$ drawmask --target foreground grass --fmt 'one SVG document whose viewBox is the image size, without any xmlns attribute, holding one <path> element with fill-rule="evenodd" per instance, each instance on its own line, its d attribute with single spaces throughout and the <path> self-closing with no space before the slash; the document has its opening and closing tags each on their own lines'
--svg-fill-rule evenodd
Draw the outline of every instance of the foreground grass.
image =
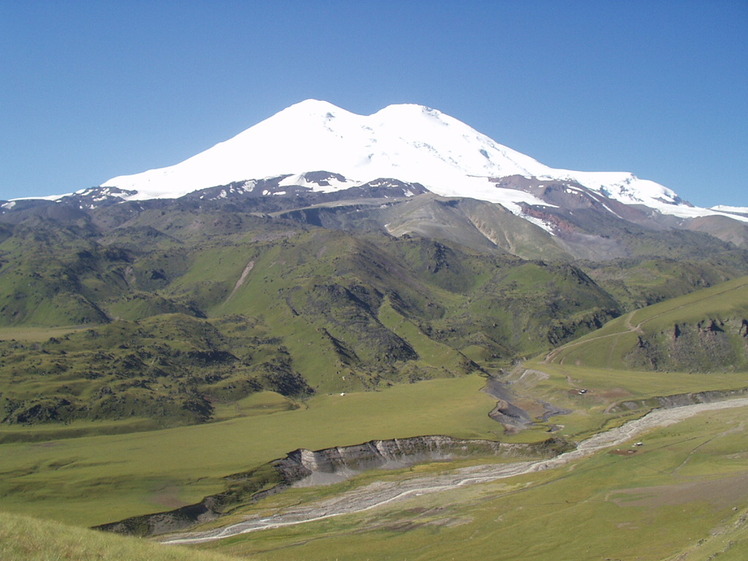
<svg viewBox="0 0 748 561">
<path fill-rule="evenodd" d="M 495 401 L 480 390 L 486 381 L 477 375 L 455 379 L 442 379 L 395 386 L 380 392 L 321 395 L 309 400 L 304 408 L 236 418 L 220 422 L 139 433 L 61 439 L 42 442 L 11 443 L 0 445 L 0 494 L 4 510 L 89 526 L 145 513 L 162 511 L 199 501 L 202 497 L 223 490 L 223 476 L 249 469 L 300 447 L 315 449 L 381 439 L 428 434 L 443 434 L 467 438 L 500 438 L 503 429 L 486 415 Z"/>
<path fill-rule="evenodd" d="M 11 561 L 81 561 L 85 560 L 112 561 L 229 561 L 233 558 L 217 553 L 192 551 L 183 548 L 168 548 L 134 538 L 127 538 L 95 531 L 68 526 L 60 523 L 0 512 L 0 559 Z"/>
<path fill-rule="evenodd" d="M 312 523 L 249 534 L 198 546 L 235 555 L 249 555 L 265 561 L 302 559 L 312 561 L 339 559 L 368 561 L 403 560 L 533 560 L 564 559 L 587 560 L 618 559 L 702 561 L 717 553 L 720 559 L 732 561 L 748 559 L 748 433 L 744 430 L 746 412 L 744 408 L 710 412 L 643 436 L 641 448 L 629 443 L 616 450 L 604 452 L 560 469 L 423 496 L 356 515 L 338 517 Z"/>
</svg>

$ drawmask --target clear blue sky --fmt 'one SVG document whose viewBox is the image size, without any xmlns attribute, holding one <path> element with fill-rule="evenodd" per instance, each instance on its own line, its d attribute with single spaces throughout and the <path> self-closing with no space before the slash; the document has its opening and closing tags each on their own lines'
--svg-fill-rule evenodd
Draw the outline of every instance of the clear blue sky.
<svg viewBox="0 0 748 561">
<path fill-rule="evenodd" d="M 173 164 L 230 137 L 291 104 L 307 98 L 323 99 L 356 113 L 369 114 L 391 103 L 419 103 L 442 110 L 506 145 L 555 167 L 585 170 L 627 171 L 662 183 L 700 207 L 717 204 L 748 205 L 748 0 L 546 1 L 298 1 L 0 0 L 0 199 L 64 193 L 102 183 L 111 177 Z"/>
</svg>

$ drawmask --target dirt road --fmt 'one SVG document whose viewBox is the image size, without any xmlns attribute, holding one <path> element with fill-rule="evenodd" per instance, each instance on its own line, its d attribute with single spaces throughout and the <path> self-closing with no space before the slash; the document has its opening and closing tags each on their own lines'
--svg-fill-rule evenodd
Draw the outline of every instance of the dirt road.
<svg viewBox="0 0 748 561">
<path fill-rule="evenodd" d="M 670 314 L 677 310 L 687 308 L 692 306 L 691 302 L 687 302 L 679 306 L 668 308 L 661 312 L 651 316 L 635 325 L 631 322 L 635 316 L 642 310 L 636 310 L 628 313 L 625 317 L 624 323 L 626 330 L 582 339 L 568 343 L 549 352 L 544 359 L 545 363 L 555 362 L 557 357 L 568 350 L 579 346 L 583 346 L 593 341 L 608 338 L 616 338 L 628 332 L 635 332 L 639 334 L 645 334 L 641 326 L 665 315 Z M 735 286 L 716 291 L 708 297 L 713 298 L 724 295 L 729 292 L 737 291 L 745 287 L 745 283 Z M 559 364 L 564 364 L 564 357 L 562 357 Z"/>
<path fill-rule="evenodd" d="M 268 518 L 250 517 L 244 521 L 210 531 L 174 535 L 161 542 L 167 544 L 193 544 L 220 539 L 239 534 L 309 522 L 368 510 L 413 496 L 441 491 L 461 486 L 492 481 L 555 468 L 591 455 L 597 451 L 622 444 L 650 430 L 673 424 L 705 411 L 748 406 L 748 397 L 717 402 L 697 404 L 668 409 L 655 410 L 643 417 L 594 436 L 581 442 L 576 449 L 550 459 L 517 462 L 506 464 L 481 465 L 458 469 L 446 474 L 422 477 L 396 482 L 387 481 L 377 482 L 342 494 L 337 497 L 299 507 L 294 507 Z"/>
</svg>

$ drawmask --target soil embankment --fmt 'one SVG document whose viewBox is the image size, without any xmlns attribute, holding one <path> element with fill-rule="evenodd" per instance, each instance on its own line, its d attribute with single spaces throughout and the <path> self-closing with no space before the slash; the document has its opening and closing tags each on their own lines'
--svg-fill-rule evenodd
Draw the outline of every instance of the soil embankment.
<svg viewBox="0 0 748 561">
<path fill-rule="evenodd" d="M 605 413 L 615 413 L 623 411 L 632 410 L 646 407 L 651 408 L 671 408 L 703 403 L 710 403 L 748 395 L 748 387 L 729 390 L 716 390 L 659 396 L 637 400 L 628 400 L 617 403 L 610 406 L 606 409 Z"/>
<path fill-rule="evenodd" d="M 478 440 L 457 439 L 446 436 L 419 436 L 409 438 L 371 441 L 351 446 L 335 447 L 314 451 L 298 449 L 279 459 L 247 472 L 227 476 L 227 491 L 206 497 L 199 503 L 164 512 L 134 517 L 117 522 L 100 525 L 96 529 L 137 536 L 151 536 L 183 530 L 197 524 L 216 519 L 240 505 L 255 501 L 293 485 L 317 485 L 341 481 L 366 470 L 396 468 L 421 463 L 469 457 L 548 458 L 569 449 L 569 444 L 560 439 L 553 438 L 537 443 L 528 444 Z"/>
</svg>

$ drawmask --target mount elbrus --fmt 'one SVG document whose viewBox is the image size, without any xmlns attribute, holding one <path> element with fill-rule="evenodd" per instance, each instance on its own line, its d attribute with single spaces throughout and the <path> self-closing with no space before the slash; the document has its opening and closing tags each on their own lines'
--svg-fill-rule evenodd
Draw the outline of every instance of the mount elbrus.
<svg viewBox="0 0 748 561">
<path fill-rule="evenodd" d="M 498 143 L 461 122 L 434 109 L 412 104 L 391 105 L 370 116 L 356 115 L 323 101 L 305 100 L 286 109 L 226 141 L 173 166 L 113 178 L 96 187 L 49 199 L 59 202 L 76 201 L 86 208 L 123 201 L 178 198 L 192 194 L 202 200 L 244 194 L 279 196 L 304 193 L 329 194 L 361 189 L 392 196 L 411 196 L 428 191 L 441 197 L 471 199 L 495 203 L 553 235 L 561 236 L 579 228 L 570 212 L 593 209 L 614 219 L 643 224 L 658 224 L 712 232 L 726 230 L 724 218 L 748 223 L 748 208 L 722 207 L 707 209 L 692 206 L 666 187 L 626 172 L 588 172 L 554 169 Z M 4 202 L 3 211 L 12 210 L 20 201 Z M 404 233 L 391 226 L 386 227 L 396 235 Z M 217 186 L 227 188 L 195 194 Z"/>
<path fill-rule="evenodd" d="M 366 185 L 385 178 L 420 184 L 439 196 L 469 198 L 502 204 L 517 215 L 530 218 L 523 208 L 535 206 L 555 208 L 614 202 L 648 207 L 664 214 L 686 218 L 718 215 L 748 222 L 748 208 L 717 207 L 713 209 L 696 208 L 681 200 L 671 189 L 625 172 L 585 172 L 550 168 L 528 156 L 501 145 L 456 119 L 430 108 L 412 104 L 391 105 L 370 116 L 356 115 L 323 101 L 306 100 L 282 111 L 230 139 L 175 165 L 132 175 L 114 177 L 97 188 L 78 191 L 74 196 L 87 196 L 93 202 L 108 195 L 118 200 L 138 200 L 180 197 L 201 189 L 244 182 L 248 191 L 260 181 L 281 177 L 277 186 L 327 193 Z M 552 224 L 536 219 L 536 223 L 550 231 L 554 230 Z M 621 207 L 615 203 L 608 211 L 613 214 Z M 280 188 L 266 194 L 282 194 Z"/>
<path fill-rule="evenodd" d="M 114 178 L 97 187 L 55 197 L 0 202 L 0 326 L 90 326 L 41 343 L 0 342 L 7 374 L 17 382 L 0 388 L 0 420 L 15 422 L 148 416 L 170 422 L 192 422 L 212 418 L 214 403 L 235 401 L 264 388 L 289 396 L 375 387 L 396 381 L 462 375 L 543 351 L 596 328 L 625 311 L 748 274 L 748 209 L 693 207 L 665 187 L 624 172 L 595 173 L 553 169 L 497 143 L 450 116 L 418 105 L 393 105 L 369 116 L 355 115 L 325 102 L 309 100 L 288 108 L 232 138 L 174 166 Z"/>
</svg>

